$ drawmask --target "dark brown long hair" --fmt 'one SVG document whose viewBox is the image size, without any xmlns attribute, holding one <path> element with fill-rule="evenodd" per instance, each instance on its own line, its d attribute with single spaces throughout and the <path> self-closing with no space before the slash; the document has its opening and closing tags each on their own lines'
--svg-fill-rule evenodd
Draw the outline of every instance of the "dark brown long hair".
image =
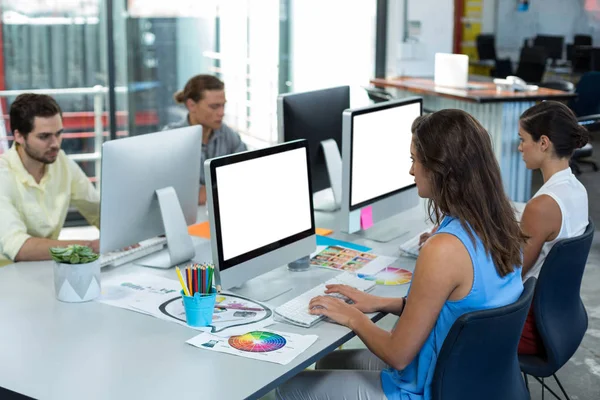
<svg viewBox="0 0 600 400">
<path fill-rule="evenodd" d="M 500 276 L 506 275 L 522 264 L 521 249 L 526 239 L 520 228 L 511 205 L 504 191 L 499 166 L 493 152 L 490 136 L 477 120 L 463 110 L 447 109 L 419 117 L 414 122 L 412 128 L 416 156 L 429 174 L 432 195 L 428 203 L 429 215 L 432 222 L 439 223 L 444 216 L 451 216 L 457 218 L 475 244 L 473 232 L 480 238 L 486 251 L 491 257 Z"/>
</svg>

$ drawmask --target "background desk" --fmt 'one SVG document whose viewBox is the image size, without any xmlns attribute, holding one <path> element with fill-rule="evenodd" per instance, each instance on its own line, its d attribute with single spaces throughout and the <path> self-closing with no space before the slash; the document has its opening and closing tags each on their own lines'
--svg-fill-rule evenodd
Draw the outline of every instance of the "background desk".
<svg viewBox="0 0 600 400">
<path fill-rule="evenodd" d="M 431 79 L 400 77 L 391 79 L 374 79 L 370 82 L 376 86 L 396 89 L 395 95 L 400 98 L 418 95 L 423 97 L 424 108 L 431 111 L 436 111 L 449 108 L 461 109 L 472 115 L 484 126 L 491 136 L 495 155 L 500 165 L 504 187 L 511 200 L 523 202 L 528 200 L 531 196 L 531 171 L 527 170 L 518 150 L 518 120 L 520 115 L 538 101 L 545 100 L 567 100 L 577 95 L 550 89 L 541 88 L 534 92 L 497 92 L 494 84 L 490 82 L 473 82 L 473 84 L 482 85 L 482 89 L 472 90 L 466 90 L 447 88 L 436 86 Z"/>
<path fill-rule="evenodd" d="M 14 264 L 0 269 L 0 386 L 39 399 L 232 399 L 257 398 L 267 393 L 354 336 L 353 332 L 339 325 L 323 322 L 309 329 L 283 324 L 272 325 L 270 329 L 302 334 L 317 334 L 319 340 L 287 366 L 198 349 L 184 342 L 197 334 L 196 330 L 134 312 L 94 302 L 74 304 L 62 303 L 55 299 L 51 261 Z M 337 271 L 315 268 L 305 272 L 291 272 L 283 267 L 248 282 L 248 286 L 276 285 L 294 287 L 290 291 L 270 301 L 270 305 L 276 306 L 336 275 Z M 406 223 L 398 228 L 407 232 L 395 242 L 380 246 L 363 239 L 359 243 L 372 247 L 376 253 L 398 256 L 398 245 L 424 228 L 423 206 L 419 206 L 417 213 L 414 208 L 405 213 Z M 102 277 L 108 277 L 132 272 L 151 273 L 175 279 L 174 269 L 158 270 L 130 265 L 103 270 Z M 384 296 L 400 297 L 406 294 L 408 285 L 396 286 L 377 286 L 372 293 Z M 335 214 L 316 213 L 317 226 L 337 229 Z M 410 270 L 414 269 L 414 259 L 402 259 L 401 266 Z M 332 235 L 345 241 L 354 237 L 336 233 Z M 203 207 L 198 212 L 199 220 L 207 219 Z M 372 319 L 379 320 L 383 314 L 373 314 Z"/>
</svg>

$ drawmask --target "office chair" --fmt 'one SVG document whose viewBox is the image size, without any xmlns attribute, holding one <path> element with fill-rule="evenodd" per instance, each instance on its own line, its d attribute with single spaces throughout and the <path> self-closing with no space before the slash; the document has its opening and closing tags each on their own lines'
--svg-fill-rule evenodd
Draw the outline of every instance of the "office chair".
<svg viewBox="0 0 600 400">
<path fill-rule="evenodd" d="M 559 90 L 567 92 L 572 93 L 575 91 L 575 85 L 571 82 L 563 80 L 554 80 L 550 81 L 546 81 L 538 84 L 538 86 L 545 88 Z"/>
<path fill-rule="evenodd" d="M 577 98 L 569 102 L 569 106 L 578 117 L 590 115 L 600 114 L 600 96 L 597 95 L 600 93 L 600 72 L 588 72 L 583 75 L 575 87 L 575 93 L 577 93 Z"/>
<path fill-rule="evenodd" d="M 584 35 L 580 34 L 578 35 L 574 35 L 573 45 L 577 46 L 591 46 L 592 44 L 592 36 L 590 35 Z"/>
<path fill-rule="evenodd" d="M 577 98 L 569 102 L 569 107 L 573 110 L 581 124 L 586 126 L 590 132 L 594 132 L 598 128 L 598 124 L 593 122 L 600 113 L 600 96 L 597 95 L 600 93 L 600 72 L 588 72 L 582 76 L 575 89 L 578 96 Z M 580 149 L 576 149 L 573 154 L 570 161 L 571 167 L 575 174 L 581 174 L 580 164 L 587 164 L 591 165 L 594 171 L 598 171 L 598 165 L 592 161 L 582 159 L 592 156 L 593 148 L 590 142 Z"/>
<path fill-rule="evenodd" d="M 388 101 L 394 99 L 393 95 L 387 91 L 383 89 L 375 87 L 363 87 L 367 93 L 370 100 L 371 100 L 375 103 L 378 103 Z"/>
<path fill-rule="evenodd" d="M 574 173 L 578 175 L 582 173 L 580 166 L 580 164 L 591 165 L 595 172 L 599 170 L 598 164 L 595 161 L 586 159 L 585 158 L 591 157 L 593 153 L 593 148 L 590 142 L 580 148 L 575 150 L 570 160 L 570 166 Z M 590 135 L 594 132 L 600 131 L 600 114 L 578 117 L 579 124 L 586 127 L 590 133 Z"/>
<path fill-rule="evenodd" d="M 591 71 L 592 61 L 592 46 L 574 46 L 572 52 L 572 73 L 585 73 Z"/>
<path fill-rule="evenodd" d="M 455 321 L 442 345 L 436 364 L 432 385 L 432 400 L 469 400 L 473 399 L 498 400 L 510 399 L 514 400 L 529 399 L 530 397 L 520 372 L 517 354 L 517 348 L 529 308 L 533 297 L 536 279 L 532 277 L 525 282 L 523 292 L 517 301 L 507 306 L 464 314 Z"/>
<path fill-rule="evenodd" d="M 545 388 L 549 390 L 556 398 L 561 399 L 544 383 L 543 378 L 553 376 L 558 384 L 566 399 L 570 399 L 556 375 L 557 371 L 570 359 L 580 345 L 588 325 L 588 317 L 580 296 L 580 287 L 586 263 L 591 246 L 595 228 L 591 218 L 584 233 L 578 237 L 562 240 L 555 243 L 545 260 L 540 272 L 536 286 L 533 302 L 533 310 L 536 318 L 536 326 L 543 343 L 545 355 L 519 355 L 520 368 L 526 376 L 531 375 L 542 384 L 542 397 Z"/>
<path fill-rule="evenodd" d="M 492 60 L 496 61 L 497 57 L 496 55 L 495 40 L 495 35 L 491 34 L 481 34 L 476 37 L 476 44 L 478 56 L 479 60 Z"/>
<path fill-rule="evenodd" d="M 547 56 L 545 48 L 540 46 L 534 46 L 532 47 L 523 47 L 521 50 L 520 57 L 516 73 L 517 76 L 529 83 L 536 83 L 541 82 L 545 72 Z"/>
</svg>

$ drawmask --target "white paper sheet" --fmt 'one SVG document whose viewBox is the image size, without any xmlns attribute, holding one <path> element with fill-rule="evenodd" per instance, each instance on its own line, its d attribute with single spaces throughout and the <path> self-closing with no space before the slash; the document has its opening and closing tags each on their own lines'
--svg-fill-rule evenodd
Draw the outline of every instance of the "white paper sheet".
<svg viewBox="0 0 600 400">
<path fill-rule="evenodd" d="M 207 350 L 221 352 L 248 358 L 276 363 L 284 365 L 289 363 L 300 354 L 310 347 L 319 338 L 315 335 L 302 335 L 270 330 L 264 330 L 251 332 L 238 336 L 233 336 L 227 339 L 204 333 L 196 336 L 186 342 L 196 347 Z"/>
</svg>

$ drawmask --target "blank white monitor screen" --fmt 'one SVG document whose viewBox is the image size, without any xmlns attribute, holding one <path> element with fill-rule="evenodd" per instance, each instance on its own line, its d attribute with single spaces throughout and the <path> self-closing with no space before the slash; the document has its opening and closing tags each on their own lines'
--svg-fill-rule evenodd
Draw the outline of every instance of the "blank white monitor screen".
<svg viewBox="0 0 600 400">
<path fill-rule="evenodd" d="M 411 167 L 410 150 L 412 135 L 411 128 L 414 121 L 421 113 L 421 102 L 415 102 L 362 114 L 355 115 L 352 121 L 351 192 L 350 203 L 351 207 L 370 201 L 405 188 L 414 184 L 414 178 L 408 173 Z"/>
<path fill-rule="evenodd" d="M 218 203 L 223 259 L 225 261 L 308 230 L 312 229 L 311 198 L 306 148 L 302 147 L 284 152 L 217 167 L 215 171 L 218 190 Z"/>
</svg>

